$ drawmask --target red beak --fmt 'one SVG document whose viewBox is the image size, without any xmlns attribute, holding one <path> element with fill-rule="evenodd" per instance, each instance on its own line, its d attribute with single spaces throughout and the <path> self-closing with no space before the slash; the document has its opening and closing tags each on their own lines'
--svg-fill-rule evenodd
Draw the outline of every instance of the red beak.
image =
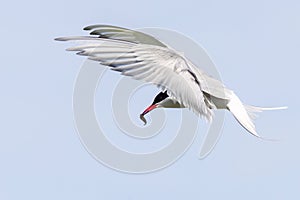
<svg viewBox="0 0 300 200">
<path fill-rule="evenodd" d="M 151 105 L 147 108 L 146 108 L 142 114 L 143 115 L 147 114 L 147 113 L 156 108 L 158 107 L 156 106 L 158 105 L 155 104 Z"/>
</svg>

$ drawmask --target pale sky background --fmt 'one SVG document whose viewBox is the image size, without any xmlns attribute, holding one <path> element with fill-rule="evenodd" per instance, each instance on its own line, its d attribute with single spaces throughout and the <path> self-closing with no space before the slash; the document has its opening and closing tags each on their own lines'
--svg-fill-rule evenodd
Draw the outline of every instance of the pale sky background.
<svg viewBox="0 0 300 200">
<path fill-rule="evenodd" d="M 1 59 L 0 86 L 1 94 L 0 159 L 0 199 L 7 200 L 28 199 L 32 200 L 39 199 L 88 199 L 93 200 L 100 199 L 113 200 L 117 199 L 136 200 L 170 199 L 174 200 L 185 199 L 300 199 L 300 165 L 299 96 L 300 10 L 300 1 L 232 1 L 129 1 L 56 1 L 29 1 L 8 1 L 2 3 L 0 15 L 1 29 Z M 85 34 L 81 28 L 91 24 L 111 24 L 131 28 L 158 27 L 176 30 L 192 38 L 205 48 L 215 63 L 226 85 L 235 91 L 246 103 L 264 106 L 290 106 L 287 111 L 264 112 L 257 121 L 257 127 L 260 133 L 269 137 L 282 139 L 278 143 L 262 141 L 245 132 L 229 113 L 227 114 L 222 137 L 213 152 L 204 160 L 197 160 L 197 154 L 203 139 L 203 132 L 199 132 L 195 142 L 183 157 L 170 167 L 155 173 L 140 175 L 125 174 L 110 169 L 99 163 L 90 156 L 80 142 L 73 123 L 72 97 L 74 82 L 84 59 L 63 50 L 70 45 L 53 41 L 54 37 Z M 147 97 L 151 99 L 155 92 Z"/>
</svg>

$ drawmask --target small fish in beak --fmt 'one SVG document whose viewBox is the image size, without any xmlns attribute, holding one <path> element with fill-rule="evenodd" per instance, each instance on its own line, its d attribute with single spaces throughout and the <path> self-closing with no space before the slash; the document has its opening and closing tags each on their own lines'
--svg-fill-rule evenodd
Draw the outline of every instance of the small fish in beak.
<svg viewBox="0 0 300 200">
<path fill-rule="evenodd" d="M 145 115 L 151 111 L 152 110 L 158 107 L 157 106 L 156 104 L 153 104 L 151 105 L 147 108 L 146 108 L 144 112 L 140 114 L 140 118 L 144 123 L 145 126 L 147 123 L 147 122 L 144 116 Z"/>
<path fill-rule="evenodd" d="M 147 123 L 147 120 L 145 118 L 143 114 L 140 114 L 140 118 L 144 123 L 144 127 Z"/>
</svg>

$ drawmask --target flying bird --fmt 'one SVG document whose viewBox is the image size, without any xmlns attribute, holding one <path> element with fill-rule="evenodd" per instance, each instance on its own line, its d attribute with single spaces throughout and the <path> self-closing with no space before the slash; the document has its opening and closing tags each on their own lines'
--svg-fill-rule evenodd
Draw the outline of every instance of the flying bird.
<svg viewBox="0 0 300 200">
<path fill-rule="evenodd" d="M 225 87 L 223 83 L 207 74 L 195 65 L 187 58 L 183 54 L 178 52 L 149 34 L 120 27 L 108 25 L 94 25 L 83 28 L 90 32 L 90 36 L 81 36 L 61 37 L 54 39 L 60 41 L 78 41 L 82 44 L 66 49 L 69 51 L 76 51 L 78 55 L 86 56 L 91 60 L 98 61 L 101 65 L 108 66 L 111 70 L 120 71 L 122 75 L 129 76 L 135 79 L 151 83 L 161 88 L 161 92 L 155 96 L 152 104 L 141 113 L 140 118 L 146 125 L 146 120 L 143 116 L 157 108 L 187 108 L 193 111 L 197 115 L 205 118 L 211 122 L 214 109 L 226 109 L 232 113 L 235 118 L 248 132 L 257 137 L 261 137 L 256 131 L 254 123 L 255 113 L 265 110 L 270 110 L 285 109 L 286 107 L 265 108 L 246 105 L 242 103 L 238 96 L 231 90 Z"/>
</svg>

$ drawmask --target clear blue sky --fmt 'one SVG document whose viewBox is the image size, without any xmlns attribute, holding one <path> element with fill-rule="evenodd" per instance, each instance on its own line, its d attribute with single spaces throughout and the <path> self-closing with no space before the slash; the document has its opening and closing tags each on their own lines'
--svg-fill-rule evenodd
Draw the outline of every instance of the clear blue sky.
<svg viewBox="0 0 300 200">
<path fill-rule="evenodd" d="M 300 6 L 298 1 L 217 1 L 100 1 L 37 1 L 30 0 L 18 2 L 8 1 L 2 3 L 0 15 L 1 29 L 1 61 L 0 84 L 1 98 L 0 155 L 1 159 L 0 172 L 0 199 L 6 200 L 29 199 L 74 199 L 104 199 L 108 200 L 123 199 L 129 200 L 178 199 L 299 199 L 300 169 L 299 98 Z M 74 127 L 72 105 L 72 95 L 75 78 L 84 59 L 63 51 L 68 45 L 52 41 L 56 36 L 81 35 L 83 26 L 97 23 L 118 25 L 131 28 L 158 27 L 176 30 L 192 38 L 205 48 L 215 63 L 226 85 L 235 91 L 246 103 L 264 106 L 289 105 L 289 110 L 263 113 L 257 121 L 257 126 L 260 133 L 271 138 L 282 138 L 278 143 L 262 141 L 245 132 L 229 113 L 227 114 L 222 137 L 211 155 L 203 160 L 197 160 L 197 154 L 203 138 L 201 130 L 194 144 L 182 158 L 169 168 L 155 173 L 140 175 L 123 174 L 110 169 L 100 164 L 89 155 L 80 142 Z"/>
</svg>

